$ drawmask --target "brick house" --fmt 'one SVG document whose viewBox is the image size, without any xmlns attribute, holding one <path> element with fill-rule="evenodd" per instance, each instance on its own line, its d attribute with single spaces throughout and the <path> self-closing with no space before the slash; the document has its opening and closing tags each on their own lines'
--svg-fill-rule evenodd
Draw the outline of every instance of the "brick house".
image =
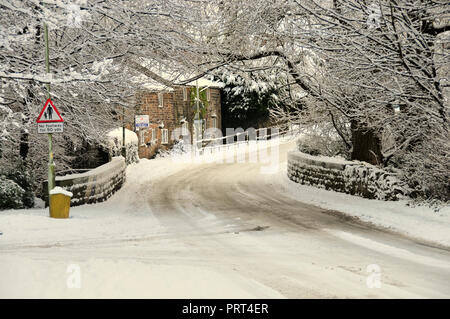
<svg viewBox="0 0 450 319">
<path fill-rule="evenodd" d="M 194 138 L 194 119 L 196 115 L 196 109 L 195 98 L 197 89 L 195 83 L 192 85 L 178 85 L 170 87 L 166 86 L 142 86 L 136 94 L 136 102 L 135 115 L 149 115 L 149 128 L 135 128 L 134 123 L 126 125 L 137 133 L 139 140 L 139 158 L 150 158 L 154 156 L 159 149 L 167 150 L 183 135 L 184 140 L 190 139 L 191 144 Z M 201 79 L 199 83 L 200 98 L 202 102 L 199 114 L 203 124 L 203 130 L 213 128 L 222 129 L 221 120 L 221 109 L 220 84 L 207 80 Z M 176 133 L 173 131 L 179 129 Z"/>
</svg>

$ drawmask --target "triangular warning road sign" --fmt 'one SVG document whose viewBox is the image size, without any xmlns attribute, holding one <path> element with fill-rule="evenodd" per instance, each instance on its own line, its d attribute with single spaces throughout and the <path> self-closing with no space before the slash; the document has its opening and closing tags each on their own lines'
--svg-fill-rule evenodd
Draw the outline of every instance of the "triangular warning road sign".
<svg viewBox="0 0 450 319">
<path fill-rule="evenodd" d="M 52 102 L 50 98 L 46 101 L 46 102 L 37 119 L 37 123 L 49 123 L 60 122 L 64 122 L 64 121 L 59 112 L 56 108 Z"/>
</svg>

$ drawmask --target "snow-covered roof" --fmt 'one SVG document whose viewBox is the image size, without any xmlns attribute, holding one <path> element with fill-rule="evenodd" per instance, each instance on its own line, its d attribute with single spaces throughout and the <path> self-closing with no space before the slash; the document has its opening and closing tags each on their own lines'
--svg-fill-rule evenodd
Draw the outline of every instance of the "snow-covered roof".
<svg viewBox="0 0 450 319">
<path fill-rule="evenodd" d="M 174 91 L 173 87 L 170 87 L 156 81 L 150 78 L 145 75 L 141 74 L 132 78 L 132 82 L 140 87 L 140 88 L 152 91 Z"/>
<path fill-rule="evenodd" d="M 221 82 L 213 81 L 207 78 L 208 77 L 203 77 L 196 80 L 192 81 L 185 84 L 183 85 L 190 86 L 195 86 L 198 84 L 195 82 L 199 81 L 198 82 L 199 87 L 211 87 L 220 88 L 224 87 L 225 84 Z"/>
<path fill-rule="evenodd" d="M 133 77 L 132 81 L 140 87 L 147 90 L 156 91 L 173 91 L 175 86 L 196 86 L 198 81 L 199 87 L 203 87 L 220 88 L 224 87 L 225 84 L 221 82 L 213 81 L 205 77 L 200 78 L 184 84 L 185 79 L 181 78 L 177 81 L 173 83 L 174 87 L 167 86 L 152 79 L 144 75 L 138 75 L 140 76 Z"/>
</svg>

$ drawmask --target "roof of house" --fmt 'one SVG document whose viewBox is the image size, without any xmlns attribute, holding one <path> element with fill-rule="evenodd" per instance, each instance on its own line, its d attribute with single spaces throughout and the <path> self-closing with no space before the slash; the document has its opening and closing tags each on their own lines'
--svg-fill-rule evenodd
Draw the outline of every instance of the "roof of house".
<svg viewBox="0 0 450 319">
<path fill-rule="evenodd" d="M 168 86 L 161 83 L 150 78 L 143 74 L 138 75 L 132 78 L 133 83 L 144 89 L 152 91 L 173 91 L 175 87 Z"/>
<path fill-rule="evenodd" d="M 220 88 L 224 87 L 225 84 L 222 82 L 215 81 L 211 80 L 206 77 L 202 77 L 197 80 L 193 80 L 183 85 L 188 86 L 196 86 L 198 81 L 198 86 L 201 87 L 207 87 Z M 187 80 L 189 79 L 188 77 Z"/>
</svg>

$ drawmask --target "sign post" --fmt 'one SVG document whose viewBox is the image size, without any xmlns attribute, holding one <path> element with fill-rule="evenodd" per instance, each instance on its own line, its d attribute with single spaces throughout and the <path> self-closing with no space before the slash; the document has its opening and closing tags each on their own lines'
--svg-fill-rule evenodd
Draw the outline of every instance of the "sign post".
<svg viewBox="0 0 450 319">
<path fill-rule="evenodd" d="M 58 132 L 63 132 L 63 123 L 64 121 L 56 108 L 50 98 L 50 83 L 47 83 L 47 100 L 37 119 L 38 127 L 38 133 L 44 133 L 48 134 L 49 155 L 48 172 L 48 189 L 49 207 L 50 205 L 50 192 L 55 186 L 55 165 L 53 159 L 52 134 Z M 46 23 L 44 23 L 45 56 L 46 69 L 46 73 L 50 73 L 49 64 L 49 50 L 48 31 L 48 27 Z"/>
<path fill-rule="evenodd" d="M 53 159 L 52 140 L 52 134 L 55 133 L 63 132 L 63 123 L 64 121 L 59 112 L 54 105 L 50 98 L 48 98 L 37 119 L 38 127 L 38 133 L 48 133 L 49 151 L 48 178 L 48 184 L 49 200 L 50 198 L 50 191 L 54 188 L 55 184 L 55 167 Z"/>
<path fill-rule="evenodd" d="M 52 133 L 48 133 L 49 153 L 48 176 L 48 190 L 49 206 L 50 204 L 50 191 L 54 188 L 55 184 L 55 167 L 53 159 L 52 140 Z M 45 52 L 46 70 L 47 73 L 50 73 L 49 66 L 49 50 L 48 31 L 48 27 L 46 23 L 44 23 L 44 34 L 46 50 Z M 48 83 L 47 86 L 48 95 L 48 99 L 50 99 L 50 83 Z"/>
</svg>

